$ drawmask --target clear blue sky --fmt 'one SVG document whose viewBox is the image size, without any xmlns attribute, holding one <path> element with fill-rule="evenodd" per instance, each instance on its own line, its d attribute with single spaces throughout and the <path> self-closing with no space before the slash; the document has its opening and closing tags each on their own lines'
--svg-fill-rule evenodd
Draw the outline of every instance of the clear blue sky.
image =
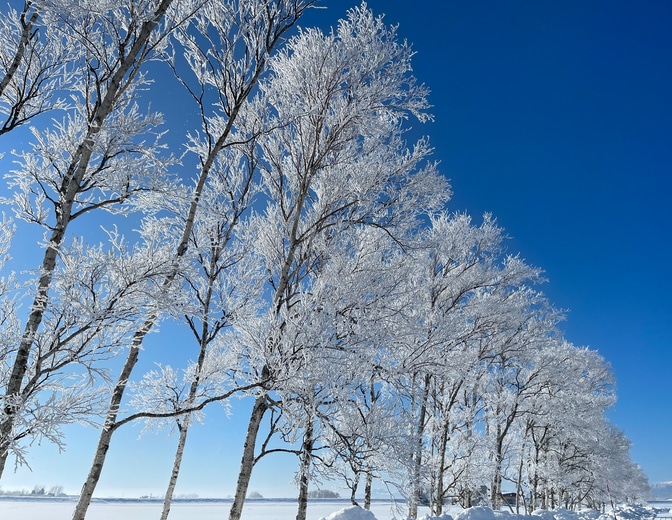
<svg viewBox="0 0 672 520">
<path fill-rule="evenodd" d="M 399 23 L 399 33 L 415 45 L 415 75 L 430 87 L 436 121 L 419 129 L 431 136 L 442 171 L 450 178 L 455 193 L 451 207 L 477 216 L 491 211 L 511 237 L 509 249 L 544 269 L 549 282 L 543 288 L 555 306 L 569 310 L 564 332 L 571 342 L 598 350 L 612 365 L 617 380 L 619 401 L 608 417 L 632 439 L 632 458 L 640 464 L 652 482 L 672 479 L 672 276 L 672 220 L 669 200 L 672 186 L 672 3 L 665 1 L 636 2 L 568 0 L 502 1 L 456 0 L 394 1 L 372 0 L 367 3 L 377 13 L 385 13 L 388 23 Z M 245 410 L 228 421 L 216 407 L 207 414 L 208 427 L 192 429 L 178 492 L 215 496 L 231 495 L 239 458 Z M 129 427 L 117 433 L 100 486 L 100 495 L 161 493 L 167 481 L 175 438 L 149 434 L 136 443 L 141 428 Z M 1 484 L 4 489 L 61 484 L 71 493 L 79 490 L 92 455 L 97 433 L 73 428 L 67 453 L 59 456 L 49 445 L 30 453 L 34 473 L 7 474 Z M 293 496 L 291 480 L 295 462 L 291 457 L 279 457 L 255 470 L 251 488 L 267 496 Z M 312 11 L 302 24 L 332 26 L 356 1 L 323 2 L 329 9 Z M 166 347 L 149 343 L 148 349 Z"/>
</svg>

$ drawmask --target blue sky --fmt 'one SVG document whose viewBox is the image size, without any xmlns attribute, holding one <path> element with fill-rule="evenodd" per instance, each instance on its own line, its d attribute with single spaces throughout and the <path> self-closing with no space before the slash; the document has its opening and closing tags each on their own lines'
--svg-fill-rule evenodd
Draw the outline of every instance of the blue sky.
<svg viewBox="0 0 672 520">
<path fill-rule="evenodd" d="M 635 2 L 609 1 L 496 1 L 428 0 L 421 2 L 370 0 L 367 5 L 398 26 L 400 35 L 412 42 L 416 52 L 415 73 L 432 91 L 430 98 L 436 120 L 417 129 L 431 137 L 442 172 L 451 179 L 454 195 L 450 208 L 477 216 L 490 211 L 511 237 L 508 248 L 544 270 L 549 281 L 543 289 L 555 305 L 568 311 L 564 332 L 572 343 L 596 349 L 611 363 L 617 380 L 619 400 L 608 416 L 633 441 L 632 456 L 653 482 L 672 479 L 672 330 L 671 231 L 672 150 L 672 3 L 664 1 Z M 229 420 L 218 407 L 209 411 L 206 420 L 217 425 L 192 429 L 178 492 L 222 497 L 232 493 L 246 414 L 240 402 Z M 100 486 L 100 495 L 161 493 L 167 481 L 175 437 L 148 434 L 136 443 L 141 427 L 129 427 L 117 432 Z M 95 431 L 72 427 L 66 454 L 46 445 L 30 453 L 34 473 L 7 474 L 0 483 L 4 489 L 62 484 L 68 492 L 77 492 L 88 469 L 97 436 Z M 250 488 L 268 496 L 292 496 L 293 458 L 280 456 L 257 469 Z M 329 27 L 356 1 L 323 2 L 329 9 L 312 11 L 302 24 Z M 158 335 L 150 339 L 146 349 L 161 348 Z M 181 331 L 170 336 L 178 344 Z M 127 471 L 128 460 L 134 460 L 131 473 Z"/>
</svg>

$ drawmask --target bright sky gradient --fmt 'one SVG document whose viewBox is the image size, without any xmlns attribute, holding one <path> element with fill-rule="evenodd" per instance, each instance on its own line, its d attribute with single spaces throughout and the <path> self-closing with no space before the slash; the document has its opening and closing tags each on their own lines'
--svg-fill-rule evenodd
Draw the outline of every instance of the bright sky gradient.
<svg viewBox="0 0 672 520">
<path fill-rule="evenodd" d="M 576 0 L 493 1 L 473 0 L 370 0 L 367 5 L 399 28 L 399 34 L 414 44 L 416 77 L 430 87 L 435 121 L 418 129 L 431 136 L 441 168 L 453 185 L 452 209 L 478 216 L 490 211 L 510 235 L 509 249 L 545 271 L 549 282 L 542 288 L 557 307 L 569 310 L 564 333 L 571 342 L 598 350 L 612 365 L 617 380 L 619 401 L 608 417 L 633 441 L 632 455 L 653 482 L 672 479 L 672 276 L 672 214 L 672 3 L 666 1 Z M 247 414 L 246 403 L 228 421 L 219 407 L 207 412 L 207 426 L 192 429 L 177 493 L 197 493 L 201 496 L 227 496 L 233 492 Z M 142 427 L 127 427 L 116 433 L 97 496 L 161 494 L 167 482 L 176 436 L 147 434 L 136 442 Z M 60 456 L 51 445 L 30 451 L 29 459 L 34 471 L 7 472 L 0 485 L 4 489 L 63 484 L 68 493 L 78 492 L 92 458 L 97 431 L 68 428 L 68 451 Z M 297 463 L 291 456 L 278 456 L 256 468 L 250 489 L 267 497 L 295 495 L 291 480 Z M 351 0 L 322 1 L 329 8 L 312 11 L 301 24 L 328 27 L 358 2 Z M 152 337 L 146 349 L 171 348 L 165 333 Z M 178 345 L 181 332 L 168 336 Z"/>
</svg>

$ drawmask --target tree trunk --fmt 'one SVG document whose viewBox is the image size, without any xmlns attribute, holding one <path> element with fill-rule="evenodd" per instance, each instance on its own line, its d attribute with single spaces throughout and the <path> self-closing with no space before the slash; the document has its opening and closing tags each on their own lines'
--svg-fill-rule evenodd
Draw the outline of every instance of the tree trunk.
<svg viewBox="0 0 672 520">
<path fill-rule="evenodd" d="M 492 480 L 490 494 L 491 505 L 492 509 L 497 510 L 501 504 L 501 500 L 502 492 L 501 488 L 502 484 L 503 457 L 503 448 L 504 434 L 501 426 L 498 422 L 496 426 L 496 447 L 494 455 L 494 474 Z"/>
<path fill-rule="evenodd" d="M 498 510 L 501 504 L 501 496 L 502 474 L 502 464 L 503 462 L 500 458 L 498 454 L 495 463 L 495 473 L 492 481 L 492 485 L 490 497 L 491 501 L 491 506 L 493 510 Z"/>
<path fill-rule="evenodd" d="M 359 472 L 355 472 L 353 479 L 352 485 L 350 487 L 351 492 L 350 497 L 350 499 L 351 505 L 355 506 L 359 506 L 359 505 L 356 500 L 356 495 L 359 484 L 360 477 L 360 473 Z"/>
<path fill-rule="evenodd" d="M 432 516 L 441 516 L 443 513 L 443 501 L 445 493 L 444 484 L 444 477 L 446 453 L 450 424 L 448 420 L 444 419 L 442 426 L 442 429 L 437 450 L 439 460 L 436 471 L 437 472 L 434 492 L 432 497 L 431 512 Z"/>
<path fill-rule="evenodd" d="M 234 497 L 231 507 L 229 516 L 229 520 L 240 520 L 242 513 L 244 502 L 246 496 L 253 467 L 255 463 L 255 446 L 258 433 L 263 417 L 269 406 L 267 401 L 266 394 L 262 393 L 256 397 L 249 422 L 241 460 L 241 464 Z"/>
<path fill-rule="evenodd" d="M 296 520 L 306 520 L 308 500 L 308 492 L 312 454 L 314 443 L 313 432 L 314 434 L 312 418 L 309 417 L 308 422 L 304 436 L 300 458 L 298 507 Z"/>
<path fill-rule="evenodd" d="M 178 423 L 179 434 L 179 438 L 170 479 L 164 498 L 163 508 L 160 520 L 167 520 L 170 510 L 173 496 L 180 470 L 182 460 L 186 443 L 190 417 L 187 415 L 183 423 L 182 424 Z"/>
<path fill-rule="evenodd" d="M 537 508 L 540 503 L 541 499 L 541 493 L 539 489 L 539 475 L 540 453 L 540 448 L 535 441 L 534 449 L 535 447 L 534 472 L 532 479 L 532 488 L 530 492 L 530 503 L 528 509 L 527 514 L 531 514 L 533 510 Z"/>
<path fill-rule="evenodd" d="M 515 502 L 516 508 L 516 514 L 520 514 L 520 500 L 523 495 L 523 489 L 522 485 L 523 477 L 524 458 L 521 453 L 521 459 L 519 465 L 517 480 L 516 487 L 516 498 Z"/>
<path fill-rule="evenodd" d="M 366 474 L 365 488 L 364 507 L 365 510 L 370 510 L 371 506 L 372 483 L 373 477 L 370 467 Z"/>
<path fill-rule="evenodd" d="M 408 516 L 409 519 L 416 519 L 417 516 L 421 490 L 420 487 L 420 482 L 422 459 L 422 453 L 424 429 L 427 411 L 427 404 L 431 379 L 431 374 L 426 374 L 423 380 L 424 386 L 422 390 L 419 416 L 415 433 L 415 444 L 413 448 L 411 478 L 411 491 L 409 499 Z"/>
<path fill-rule="evenodd" d="M 364 502 L 364 510 L 370 510 L 371 506 L 372 483 L 373 477 L 373 469 L 371 464 L 369 464 L 366 469 L 365 491 Z M 375 390 L 375 371 L 372 375 L 369 388 L 369 395 L 372 409 L 378 400 L 378 396 Z"/>
</svg>

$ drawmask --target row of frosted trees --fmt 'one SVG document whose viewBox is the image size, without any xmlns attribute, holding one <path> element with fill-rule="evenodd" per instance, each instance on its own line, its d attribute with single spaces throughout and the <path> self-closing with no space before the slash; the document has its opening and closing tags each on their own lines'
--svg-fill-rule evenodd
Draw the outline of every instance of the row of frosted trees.
<svg viewBox="0 0 672 520">
<path fill-rule="evenodd" d="M 603 418 L 614 398 L 612 377 L 598 353 L 570 345 L 556 328 L 562 317 L 535 288 L 541 272 L 504 252 L 502 232 L 489 215 L 476 225 L 465 215 L 448 213 L 449 187 L 430 159 L 431 148 L 425 137 L 410 143 L 409 120 L 427 121 L 427 91 L 411 74 L 412 50 L 362 4 L 330 31 L 294 28 L 314 0 L 47 0 L 35 0 L 3 9 L 0 21 L 0 143 L 6 151 L 0 163 L 5 180 L 1 198 L 15 218 L 3 217 L 0 238 L 0 386 L 0 477 L 11 455 L 21 465 L 32 442 L 43 439 L 65 446 L 61 426 L 76 422 L 96 425 L 101 434 L 73 518 L 84 519 L 116 430 L 135 420 L 169 422 L 179 434 L 162 517 L 167 518 L 190 428 L 209 404 L 245 396 L 250 414 L 230 519 L 239 520 L 254 465 L 277 450 L 296 453 L 300 520 L 305 517 L 309 485 L 336 479 L 351 490 L 353 502 L 363 485 L 366 507 L 376 480 L 409 498 L 409 517 L 417 517 L 418 503 L 426 500 L 437 515 L 446 501 L 502 503 L 504 490 L 516 489 L 516 507 L 601 505 L 609 489 L 617 499 L 637 498 L 646 487 L 645 477 L 629 458 L 627 440 Z M 137 369 L 145 339 L 164 319 L 183 324 L 194 343 L 170 346 L 190 362 L 175 367 L 156 357 L 157 369 L 141 375 Z"/>
</svg>

